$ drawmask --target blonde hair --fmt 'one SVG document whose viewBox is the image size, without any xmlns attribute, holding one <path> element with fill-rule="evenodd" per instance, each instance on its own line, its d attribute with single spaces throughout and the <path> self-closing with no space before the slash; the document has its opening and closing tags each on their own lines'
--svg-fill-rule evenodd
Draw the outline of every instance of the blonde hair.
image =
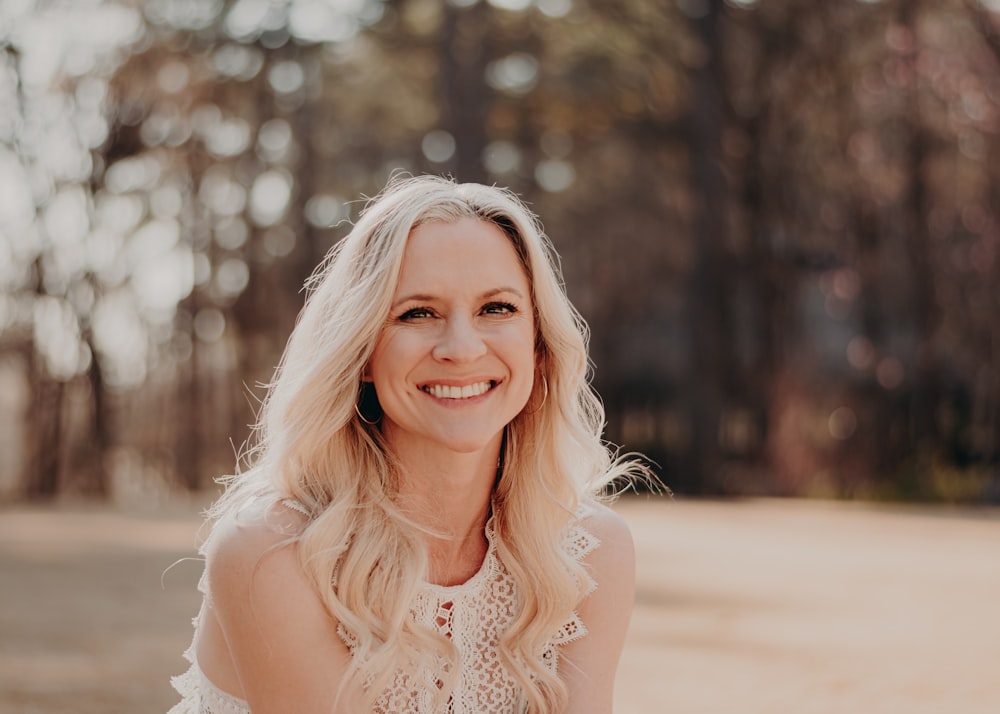
<svg viewBox="0 0 1000 714">
<path fill-rule="evenodd" d="M 377 428 L 363 422 L 355 411 L 362 374 L 389 311 L 409 234 L 420 223 L 474 217 L 495 224 L 509 237 L 529 277 L 536 314 L 538 378 L 527 406 L 508 426 L 502 473 L 493 496 L 493 525 L 498 556 L 518 585 L 518 613 L 500 643 L 501 657 L 525 693 L 529 711 L 546 714 L 563 710 L 568 697 L 565 685 L 538 657 L 586 594 L 587 573 L 563 548 L 564 531 L 581 504 L 600 497 L 611 482 L 636 470 L 631 463 L 615 459 L 601 439 L 605 414 L 588 381 L 587 328 L 565 295 L 557 258 L 535 217 L 514 194 L 499 188 L 425 176 L 395 179 L 365 207 L 353 229 L 333 249 L 308 283 L 308 296 L 261 409 L 249 458 L 253 467 L 229 479 L 227 491 L 209 514 L 216 519 L 252 498 L 295 499 L 314 515 L 296 540 L 303 566 L 330 612 L 355 639 L 351 681 L 370 706 L 398 671 L 424 665 L 438 670 L 439 657 L 454 663 L 456 650 L 447 638 L 418 626 L 407 616 L 429 562 L 421 529 L 395 506 L 396 468 Z M 453 689 L 459 667 L 449 666 L 438 703 Z"/>
</svg>

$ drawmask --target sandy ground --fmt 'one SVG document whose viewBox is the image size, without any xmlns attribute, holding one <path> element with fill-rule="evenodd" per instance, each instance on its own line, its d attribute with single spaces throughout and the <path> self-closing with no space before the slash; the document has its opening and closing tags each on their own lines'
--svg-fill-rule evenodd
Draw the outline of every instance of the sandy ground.
<svg viewBox="0 0 1000 714">
<path fill-rule="evenodd" d="M 1000 710 L 1000 512 L 889 508 L 797 501 L 702 502 L 636 498 L 617 506 L 634 529 L 639 562 L 637 605 L 618 680 L 617 714 L 677 713 L 810 714 L 850 712 L 864 714 L 997 714 Z M 75 506 L 0 509 L 0 711 L 4 714 L 163 714 L 176 700 L 168 679 L 186 666 L 180 656 L 191 636 L 190 621 L 200 602 L 194 587 L 202 567 L 195 561 L 174 562 L 192 556 L 198 522 L 196 505 L 175 504 L 151 510 Z"/>
</svg>

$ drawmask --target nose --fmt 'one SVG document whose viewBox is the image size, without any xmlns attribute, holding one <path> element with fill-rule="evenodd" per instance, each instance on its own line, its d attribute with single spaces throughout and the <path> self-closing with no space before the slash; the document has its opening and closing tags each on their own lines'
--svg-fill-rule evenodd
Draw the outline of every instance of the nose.
<svg viewBox="0 0 1000 714">
<path fill-rule="evenodd" d="M 433 350 L 433 357 L 439 361 L 462 362 L 470 362 L 484 355 L 487 350 L 485 341 L 473 321 L 465 317 L 454 317 L 445 321 L 445 326 Z"/>
</svg>

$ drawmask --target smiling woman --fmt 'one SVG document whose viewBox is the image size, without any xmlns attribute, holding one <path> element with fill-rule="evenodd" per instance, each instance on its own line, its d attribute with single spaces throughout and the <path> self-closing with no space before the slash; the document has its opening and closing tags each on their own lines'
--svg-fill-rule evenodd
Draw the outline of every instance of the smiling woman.
<svg viewBox="0 0 1000 714">
<path fill-rule="evenodd" d="M 248 470 L 229 479 L 227 491 L 211 511 L 212 528 L 206 543 L 205 597 L 189 657 L 193 666 L 174 682 L 185 698 L 172 712 L 187 712 L 504 712 L 610 712 L 615 671 L 632 607 L 635 559 L 627 526 L 603 502 L 610 482 L 644 472 L 638 463 L 616 460 L 601 440 L 603 411 L 587 380 L 586 328 L 564 294 L 553 253 L 537 222 L 516 197 L 502 189 L 423 177 L 397 180 L 373 201 L 309 283 L 311 291 L 263 407 Z"/>
<path fill-rule="evenodd" d="M 475 218 L 463 218 L 451 223 L 436 221 L 424 223 L 410 232 L 389 318 L 376 343 L 364 377 L 373 383 L 384 413 L 381 432 L 394 455 L 417 454 L 441 449 L 461 452 L 480 451 L 499 453 L 499 439 L 505 426 L 524 408 L 535 380 L 534 310 L 526 273 L 509 239 L 497 225 Z"/>
</svg>

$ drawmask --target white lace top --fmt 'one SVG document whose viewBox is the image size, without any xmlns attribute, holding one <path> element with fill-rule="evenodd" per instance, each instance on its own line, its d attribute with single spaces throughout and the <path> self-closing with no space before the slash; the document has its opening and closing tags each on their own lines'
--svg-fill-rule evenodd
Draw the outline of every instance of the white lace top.
<svg viewBox="0 0 1000 714">
<path fill-rule="evenodd" d="M 439 714 L 519 714 L 525 710 L 524 696 L 518 684 L 504 666 L 498 652 L 499 638 L 514 617 L 516 584 L 497 556 L 492 529 L 487 526 L 488 550 L 480 570 L 462 585 L 444 586 L 425 583 L 410 608 L 415 622 L 437 630 L 452 640 L 458 652 L 461 670 L 458 682 L 447 708 Z M 246 702 L 221 691 L 202 673 L 195 658 L 193 645 L 184 655 L 192 663 L 188 671 L 171 681 L 183 698 L 168 714 L 251 714 Z M 399 673 L 377 701 L 375 711 L 381 714 L 433 714 L 430 702 L 438 677 L 436 672 Z M 558 665 L 558 646 L 583 636 L 588 632 L 575 612 L 549 642 L 541 656 L 546 667 L 555 672 Z M 567 553 L 579 561 L 600 544 L 578 521 L 568 529 L 564 542 Z M 339 634 L 352 652 L 356 643 L 354 636 L 341 625 Z"/>
</svg>

